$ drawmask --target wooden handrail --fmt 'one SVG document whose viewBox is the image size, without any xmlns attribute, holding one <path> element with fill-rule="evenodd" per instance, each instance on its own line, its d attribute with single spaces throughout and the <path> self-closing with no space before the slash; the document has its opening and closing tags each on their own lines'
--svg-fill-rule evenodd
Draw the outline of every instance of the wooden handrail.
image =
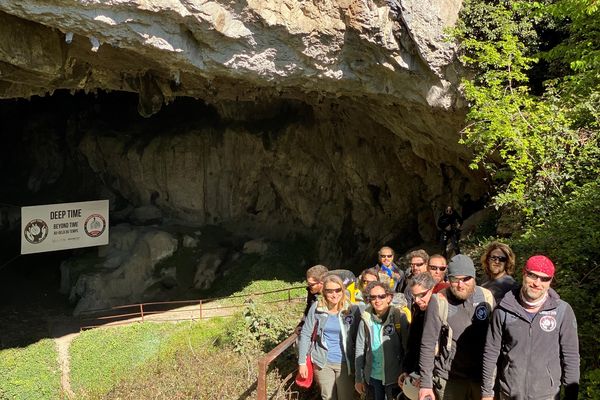
<svg viewBox="0 0 600 400">
<path fill-rule="evenodd" d="M 298 336 L 295 332 L 292 335 L 278 345 L 268 353 L 264 356 L 258 360 L 258 367 L 257 390 L 257 400 L 267 400 L 267 377 L 266 377 L 269 364 L 272 362 L 295 342 Z"/>
</svg>

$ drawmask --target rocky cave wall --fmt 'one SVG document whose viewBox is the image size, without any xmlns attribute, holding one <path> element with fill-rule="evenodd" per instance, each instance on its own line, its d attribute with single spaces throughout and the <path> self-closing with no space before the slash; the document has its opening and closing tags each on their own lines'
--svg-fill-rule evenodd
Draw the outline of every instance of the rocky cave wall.
<svg viewBox="0 0 600 400">
<path fill-rule="evenodd" d="M 457 143 L 467 109 L 458 91 L 462 71 L 456 60 L 456 45 L 446 39 L 445 30 L 457 21 L 461 0 L 341 0 L 151 1 L 49 0 L 0 2 L 0 99 L 34 99 L 33 114 L 4 111 L 3 116 L 21 115 L 24 120 L 20 130 L 15 123 L 3 124 L 3 137 L 21 134 L 11 140 L 27 154 L 22 158 L 7 150 L 3 163 L 29 161 L 20 173 L 6 178 L 22 196 L 38 201 L 59 199 L 49 187 L 62 181 L 70 189 L 68 198 L 90 193 L 111 198 L 113 211 L 146 206 L 155 208 L 162 216 L 191 224 L 222 224 L 251 236 L 281 237 L 297 231 L 317 239 L 321 260 L 366 260 L 378 246 L 389 242 L 401 250 L 435 237 L 435 216 L 445 204 L 459 205 L 480 198 L 486 189 L 481 178 L 468 169 L 469 151 Z M 43 124 L 54 120 L 52 130 Z"/>
</svg>

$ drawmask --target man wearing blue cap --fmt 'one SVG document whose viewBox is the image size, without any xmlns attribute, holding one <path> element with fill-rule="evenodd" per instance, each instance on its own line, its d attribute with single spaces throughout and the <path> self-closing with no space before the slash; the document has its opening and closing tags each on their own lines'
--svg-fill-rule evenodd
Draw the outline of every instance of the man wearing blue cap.
<svg viewBox="0 0 600 400">
<path fill-rule="evenodd" d="M 475 268 L 472 260 L 467 256 L 460 254 L 453 257 L 448 264 L 450 287 L 432 296 L 426 312 L 422 338 L 419 365 L 421 378 L 419 394 L 419 400 L 423 400 L 427 398 L 443 400 L 456 399 L 481 400 L 481 382 L 482 360 L 486 335 L 494 302 L 493 296 L 489 290 L 475 285 Z"/>
</svg>

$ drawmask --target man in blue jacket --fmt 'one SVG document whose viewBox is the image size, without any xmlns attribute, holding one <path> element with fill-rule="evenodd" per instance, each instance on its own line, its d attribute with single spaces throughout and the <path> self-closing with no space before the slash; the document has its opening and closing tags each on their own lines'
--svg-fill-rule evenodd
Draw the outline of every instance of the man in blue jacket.
<svg viewBox="0 0 600 400">
<path fill-rule="evenodd" d="M 517 400 L 526 399 L 559 399 L 561 383 L 565 388 L 564 399 L 571 400 L 577 399 L 580 374 L 580 362 L 576 319 L 571 306 L 560 298 L 550 286 L 555 272 L 555 267 L 550 259 L 542 255 L 535 255 L 528 260 L 523 270 L 523 285 L 506 294 L 494 312 L 487 336 L 483 361 L 482 400 L 503 399 Z M 493 379 L 497 367 L 497 380 Z"/>
</svg>

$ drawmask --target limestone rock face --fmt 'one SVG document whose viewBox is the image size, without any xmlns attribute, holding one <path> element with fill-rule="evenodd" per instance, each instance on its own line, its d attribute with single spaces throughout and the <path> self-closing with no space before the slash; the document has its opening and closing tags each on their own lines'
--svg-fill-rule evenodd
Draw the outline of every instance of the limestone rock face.
<svg viewBox="0 0 600 400">
<path fill-rule="evenodd" d="M 456 21 L 461 2 L 457 0 L 250 0 L 246 2 L 157 0 L 152 2 L 120 0 L 109 1 L 42 0 L 38 1 L 0 1 L 0 62 L 0 97 L 11 98 L 47 93 L 59 88 L 94 90 L 99 88 L 140 93 L 139 110 L 143 115 L 151 115 L 159 110 L 163 102 L 178 96 L 193 96 L 217 103 L 221 98 L 253 100 L 258 96 L 319 97 L 363 96 L 376 98 L 384 104 L 413 103 L 448 110 L 460 104 L 455 92 L 456 77 L 453 46 L 444 41 L 444 30 Z"/>
<path fill-rule="evenodd" d="M 129 203 L 113 215 L 147 224 L 173 219 L 193 224 L 223 224 L 252 238 L 282 236 L 295 230 L 318 239 L 321 262 L 368 258 L 383 244 L 390 243 L 402 248 L 435 238 L 435 215 L 449 202 L 458 207 L 465 195 L 477 200 L 485 190 L 480 178 L 467 168 L 470 153 L 458 141 L 466 110 L 458 89 L 461 70 L 455 58 L 455 46 L 445 38 L 445 30 L 457 21 L 461 0 L 248 0 L 243 2 L 219 0 L 58 0 L 0 1 L 0 98 L 25 98 L 61 90 L 137 93 L 137 112 L 150 122 L 144 124 L 103 110 L 101 104 L 66 116 L 67 138 L 40 138 L 52 150 L 65 141 L 70 152 L 52 152 L 57 159 L 73 158 L 63 162 L 50 162 L 48 153 L 33 155 L 39 168 L 28 183 L 32 191 L 56 181 L 65 169 L 75 170 L 83 164 L 104 184 L 103 193 Z M 195 102 L 181 107 L 182 98 Z M 80 284 L 91 288 L 92 280 Z"/>
<path fill-rule="evenodd" d="M 178 242 L 172 235 L 167 232 L 151 228 L 133 228 L 125 225 L 121 225 L 111 229 L 111 244 L 100 251 L 99 257 L 93 259 L 94 264 L 83 270 L 76 269 L 84 267 L 81 260 L 75 259 L 72 266 L 68 261 L 62 267 L 62 276 L 61 289 L 69 294 L 70 300 L 78 303 L 74 311 L 75 315 L 84 310 L 108 307 L 119 304 L 143 301 L 145 292 L 155 283 L 161 279 L 154 275 L 154 268 L 158 262 L 170 256 L 177 250 Z M 167 272 L 162 278 L 171 278 Z M 77 271 L 77 278 L 71 276 Z"/>
</svg>

